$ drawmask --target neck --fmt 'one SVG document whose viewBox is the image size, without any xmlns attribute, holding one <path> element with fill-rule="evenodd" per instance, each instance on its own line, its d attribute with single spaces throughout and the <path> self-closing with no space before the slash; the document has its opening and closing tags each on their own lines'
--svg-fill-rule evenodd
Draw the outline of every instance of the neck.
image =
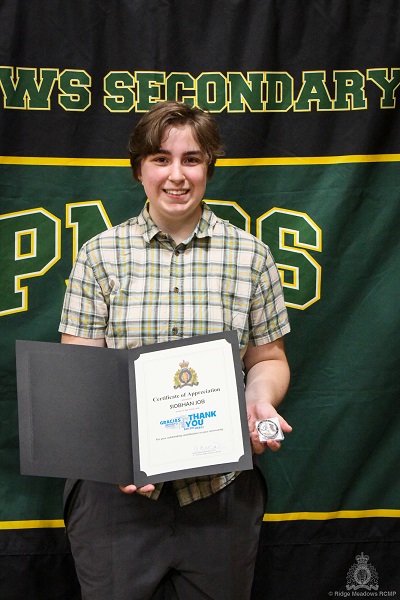
<svg viewBox="0 0 400 600">
<path fill-rule="evenodd" d="M 186 217 L 181 220 L 175 218 L 170 220 L 168 219 L 163 219 L 158 216 L 154 219 L 151 212 L 151 208 L 149 205 L 149 212 L 150 216 L 154 222 L 161 231 L 170 235 L 174 242 L 178 245 L 188 238 L 192 233 L 201 219 L 202 210 L 200 206 L 199 209 L 191 218 Z"/>
<path fill-rule="evenodd" d="M 186 224 L 182 227 L 176 227 L 161 226 L 157 224 L 163 232 L 168 234 L 174 241 L 178 245 L 188 238 L 192 233 L 197 225 L 198 221 L 192 225 L 192 224 L 186 226 Z"/>
</svg>

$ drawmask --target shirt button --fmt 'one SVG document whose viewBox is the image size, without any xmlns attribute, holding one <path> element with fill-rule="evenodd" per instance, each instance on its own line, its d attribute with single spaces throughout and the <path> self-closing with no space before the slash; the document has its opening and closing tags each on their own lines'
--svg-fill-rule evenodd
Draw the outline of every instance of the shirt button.
<svg viewBox="0 0 400 600">
<path fill-rule="evenodd" d="M 173 327 L 172 329 L 172 333 L 173 335 L 177 335 L 178 333 L 178 329 L 177 327 Z"/>
<path fill-rule="evenodd" d="M 179 256 L 180 252 L 179 250 L 175 250 L 174 254 L 176 255 L 174 256 Z"/>
<path fill-rule="evenodd" d="M 172 290 L 176 293 L 178 293 L 179 292 L 179 288 L 178 287 L 174 287 L 174 290 Z"/>
</svg>

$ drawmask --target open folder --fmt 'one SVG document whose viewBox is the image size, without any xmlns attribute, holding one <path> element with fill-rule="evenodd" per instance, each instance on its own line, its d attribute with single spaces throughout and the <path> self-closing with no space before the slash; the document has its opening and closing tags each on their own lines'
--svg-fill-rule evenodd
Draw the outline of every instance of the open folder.
<svg viewBox="0 0 400 600">
<path fill-rule="evenodd" d="M 137 486 L 182 478 L 250 469 L 252 465 L 242 371 L 236 331 L 231 331 L 123 350 L 76 345 L 29 341 L 16 341 L 18 403 L 21 474 L 83 479 L 126 485 L 133 482 Z"/>
</svg>

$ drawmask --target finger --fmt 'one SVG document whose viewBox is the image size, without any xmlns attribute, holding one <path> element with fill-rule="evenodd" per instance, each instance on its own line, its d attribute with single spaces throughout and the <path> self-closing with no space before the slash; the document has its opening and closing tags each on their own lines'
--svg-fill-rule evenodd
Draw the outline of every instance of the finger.
<svg viewBox="0 0 400 600">
<path fill-rule="evenodd" d="M 259 443 L 254 443 L 252 440 L 251 444 L 253 453 L 258 455 L 263 453 L 265 451 L 265 447 L 263 444 Z"/>
<path fill-rule="evenodd" d="M 255 454 L 261 454 L 266 450 L 267 446 L 267 444 L 260 441 L 257 434 L 254 434 L 250 436 L 250 438 L 252 449 Z"/>
<path fill-rule="evenodd" d="M 259 436 L 255 433 L 250 436 L 252 449 L 255 454 L 261 454 L 267 449 L 268 449 L 274 452 L 278 451 L 281 447 L 280 441 L 274 440 L 272 439 L 265 442 L 261 442 L 258 437 Z"/>
<path fill-rule="evenodd" d="M 266 444 L 270 450 L 274 452 L 278 451 L 281 447 L 281 443 L 279 441 L 275 440 L 268 440 L 266 443 Z"/>
<path fill-rule="evenodd" d="M 279 419 L 282 430 L 287 433 L 291 432 L 293 428 L 292 427 L 287 421 L 280 416 L 279 415 Z"/>
<path fill-rule="evenodd" d="M 140 488 L 136 488 L 138 487 L 133 484 L 132 484 L 125 486 L 121 486 L 120 484 L 119 488 L 125 493 L 130 494 L 136 492 L 136 491 L 143 494 L 154 491 L 155 487 L 153 484 L 147 484 L 147 485 Z"/>
<path fill-rule="evenodd" d="M 155 490 L 155 486 L 151 484 L 147 484 L 147 485 L 140 488 L 139 487 L 137 491 L 144 494 L 150 492 L 154 491 Z"/>
<path fill-rule="evenodd" d="M 120 485 L 119 487 L 123 493 L 130 494 L 136 491 L 137 489 L 137 487 L 135 485 L 131 484 L 126 486 L 122 486 Z"/>
<path fill-rule="evenodd" d="M 250 433 L 254 431 L 255 427 L 255 420 L 256 420 L 249 412 L 247 415 L 248 423 L 248 425 Z"/>
</svg>

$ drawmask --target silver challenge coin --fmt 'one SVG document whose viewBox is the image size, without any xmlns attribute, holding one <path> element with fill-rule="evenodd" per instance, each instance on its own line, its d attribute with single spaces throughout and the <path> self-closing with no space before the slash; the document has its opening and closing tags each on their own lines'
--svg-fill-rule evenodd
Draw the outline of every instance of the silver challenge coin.
<svg viewBox="0 0 400 600">
<path fill-rule="evenodd" d="M 273 439 L 279 441 L 285 439 L 280 425 L 278 417 L 273 417 L 273 418 L 256 421 L 256 426 L 258 433 L 260 442 L 267 441 Z"/>
</svg>

